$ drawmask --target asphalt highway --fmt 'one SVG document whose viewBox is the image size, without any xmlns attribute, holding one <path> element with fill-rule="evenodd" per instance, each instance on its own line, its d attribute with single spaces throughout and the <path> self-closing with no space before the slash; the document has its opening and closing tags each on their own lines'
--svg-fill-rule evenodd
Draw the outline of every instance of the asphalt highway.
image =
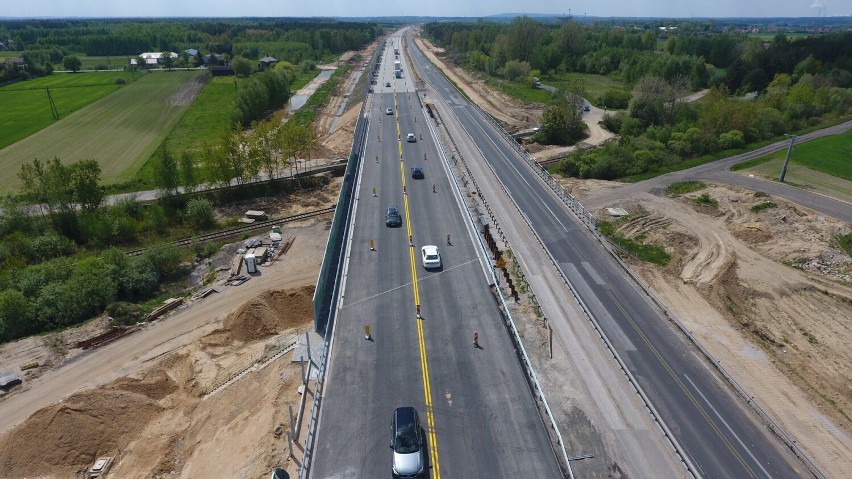
<svg viewBox="0 0 852 479">
<path fill-rule="evenodd" d="M 330 359 L 321 410 L 310 478 L 364 478 L 387 477 L 391 474 L 391 414 L 399 406 L 413 406 L 419 411 L 427 442 L 429 467 L 426 477 L 472 478 L 563 477 L 514 349 L 503 325 L 473 235 L 468 228 L 459 199 L 452 191 L 444 161 L 440 160 L 405 66 L 403 78 L 393 78 L 393 44 L 400 45 L 400 36 L 388 40 L 374 91 L 368 98 L 370 124 L 361 173 L 341 300 L 333 333 Z M 419 249 L 428 243 L 439 246 L 443 267 L 438 270 L 424 270 Z M 391 229 L 384 224 L 387 205 L 399 207 L 403 226 Z M 424 179 L 411 179 L 410 169 L 415 166 L 424 169 Z M 480 348 L 473 347 L 473 332 L 478 332 Z M 406 142 L 406 134 L 415 133 L 417 142 Z M 368 324 L 371 338 L 365 339 Z"/>
<path fill-rule="evenodd" d="M 735 396 L 700 354 L 643 294 L 608 254 L 516 154 L 514 150 L 422 55 L 409 39 L 414 64 L 426 81 L 445 99 L 495 172 L 574 287 L 670 429 L 700 476 L 711 478 L 767 478 L 810 477 L 810 473 L 788 449 L 761 424 L 740 398 Z"/>
</svg>

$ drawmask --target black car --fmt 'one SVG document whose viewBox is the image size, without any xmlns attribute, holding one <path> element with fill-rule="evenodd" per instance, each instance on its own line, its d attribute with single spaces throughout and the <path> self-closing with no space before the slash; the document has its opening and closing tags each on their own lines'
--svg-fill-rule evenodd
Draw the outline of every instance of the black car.
<svg viewBox="0 0 852 479">
<path fill-rule="evenodd" d="M 421 167 L 415 167 L 411 168 L 411 177 L 414 179 L 423 179 L 424 177 L 424 173 Z"/>
<path fill-rule="evenodd" d="M 402 225 L 401 215 L 398 210 L 395 206 L 391 205 L 392 206 L 388 206 L 386 214 L 386 226 L 391 227 L 397 227 Z"/>
<path fill-rule="evenodd" d="M 417 478 L 422 477 L 426 470 L 423 434 L 417 411 L 412 407 L 400 407 L 394 411 L 392 423 L 392 433 L 390 446 L 393 450 L 392 473 L 393 478 Z"/>
</svg>

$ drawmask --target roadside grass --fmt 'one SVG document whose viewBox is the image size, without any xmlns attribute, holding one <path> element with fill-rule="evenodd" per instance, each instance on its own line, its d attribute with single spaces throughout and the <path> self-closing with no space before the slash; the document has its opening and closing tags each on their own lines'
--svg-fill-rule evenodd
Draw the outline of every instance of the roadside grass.
<svg viewBox="0 0 852 479">
<path fill-rule="evenodd" d="M 0 151 L 0 169 L 11 173 L 0 175 L 0 193 L 15 192 L 20 185 L 17 174 L 22 164 L 30 162 L 36 158 L 45 160 L 57 157 L 67 163 L 88 159 L 95 159 L 100 163 L 102 170 L 102 184 L 106 185 L 123 182 L 132 178 L 175 125 L 190 105 L 172 101 L 172 96 L 202 71 L 173 71 L 147 74 L 109 95 L 80 109 L 71 115 L 63 116 L 61 120 Z M 90 74 L 115 76 L 117 72 Z"/>
<path fill-rule="evenodd" d="M 93 70 L 97 69 L 102 70 L 106 70 L 123 69 L 129 65 L 129 61 L 131 57 L 125 56 L 89 56 L 82 54 L 76 54 L 77 58 L 81 61 L 81 70 Z M 62 61 L 54 64 L 54 70 L 58 72 L 64 70 L 64 66 Z"/>
<path fill-rule="evenodd" d="M 708 193 L 704 193 L 697 197 L 698 198 L 693 199 L 693 203 L 699 206 L 704 206 L 712 208 L 718 208 L 718 201 L 713 198 Z"/>
<path fill-rule="evenodd" d="M 852 256 L 852 233 L 848 234 L 835 236 L 840 247 L 850 256 Z"/>
<path fill-rule="evenodd" d="M 318 111 L 326 105 L 327 105 L 329 100 L 331 91 L 339 84 L 341 80 L 349 70 L 349 66 L 340 66 L 323 85 L 318 88 L 315 92 L 300 109 L 295 112 L 289 121 L 294 121 L 306 124 L 312 124 L 316 118 Z"/>
<path fill-rule="evenodd" d="M 30 80 L 13 83 L 0 88 L 0 150 L 56 122 L 52 115 L 46 89 L 50 89 L 51 96 L 61 119 L 78 110 L 123 87 L 115 82 L 117 78 L 123 78 L 129 85 L 132 76 L 125 72 L 93 72 L 72 74 L 58 73 Z"/>
<path fill-rule="evenodd" d="M 790 163 L 796 163 L 811 169 L 847 180 L 852 182 L 852 162 L 849 155 L 852 150 L 852 129 L 842 134 L 829 136 L 794 145 L 790 158 Z M 735 165 L 734 169 L 739 170 L 748 169 L 763 163 L 775 160 L 784 160 L 787 150 L 785 149 L 769 155 Z"/>
<path fill-rule="evenodd" d="M 705 188 L 706 186 L 703 182 L 697 181 L 684 181 L 680 182 L 676 182 L 671 184 L 667 187 L 666 192 L 669 195 L 680 195 L 700 190 Z"/>
<path fill-rule="evenodd" d="M 651 244 L 645 244 L 645 235 L 640 235 L 635 238 L 627 238 L 622 234 L 617 232 L 617 224 L 613 222 L 601 221 L 597 225 L 599 231 L 620 248 L 636 259 L 661 266 L 666 266 L 672 258 L 661 246 Z M 628 216 L 619 220 L 619 224 L 627 220 Z"/>
</svg>

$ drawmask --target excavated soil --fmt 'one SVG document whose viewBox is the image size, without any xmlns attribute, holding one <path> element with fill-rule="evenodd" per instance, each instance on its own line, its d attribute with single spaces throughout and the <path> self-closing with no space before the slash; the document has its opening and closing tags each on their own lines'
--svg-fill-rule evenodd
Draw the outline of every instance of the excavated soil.
<svg viewBox="0 0 852 479">
<path fill-rule="evenodd" d="M 673 258 L 665 268 L 627 258 L 628 264 L 725 369 L 825 472 L 838 471 L 832 464 L 852 464 L 852 347 L 852 258 L 839 247 L 835 237 L 852 232 L 852 226 L 791 203 L 730 186 L 708 185 L 705 189 L 679 197 L 663 197 L 642 193 L 607 206 L 625 208 L 631 215 L 619 224 L 619 231 L 627 237 L 663 246 Z M 718 207 L 699 206 L 693 201 L 704 192 L 718 202 Z M 750 208 L 771 200 L 776 206 L 753 213 Z M 599 219 L 611 220 L 603 207 L 595 213 Z"/>
<path fill-rule="evenodd" d="M 261 340 L 279 334 L 303 330 L 312 320 L 313 285 L 287 290 L 268 290 L 242 305 L 223 320 L 223 327 L 205 336 L 201 341 L 166 356 L 149 368 L 131 377 L 122 377 L 103 386 L 76 394 L 55 405 L 42 409 L 0 438 L 0 478 L 76 478 L 100 456 L 113 456 L 117 460 L 108 477 L 135 478 L 260 477 L 286 462 L 286 442 L 276 430 L 285 430 L 288 425 L 287 406 L 298 404 L 299 366 L 280 358 L 262 370 L 254 371 L 206 399 L 202 399 L 216 373 L 235 363 L 255 358 L 265 345 Z"/>
</svg>

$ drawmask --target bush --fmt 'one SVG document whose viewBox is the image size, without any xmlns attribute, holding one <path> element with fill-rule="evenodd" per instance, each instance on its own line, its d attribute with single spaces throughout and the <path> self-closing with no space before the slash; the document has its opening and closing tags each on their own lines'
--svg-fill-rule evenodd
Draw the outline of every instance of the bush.
<svg viewBox="0 0 852 479">
<path fill-rule="evenodd" d="M 212 204 L 207 199 L 201 198 L 197 198 L 189 201 L 184 212 L 184 217 L 193 229 L 200 230 L 213 226 L 215 223 L 214 213 Z"/>
<path fill-rule="evenodd" d="M 35 299 L 39 294 L 41 289 L 45 286 L 52 283 L 65 281 L 71 277 L 73 273 L 74 263 L 72 259 L 63 257 L 54 259 L 37 265 L 29 266 L 19 273 L 17 280 L 18 287 L 27 298 Z"/>
<path fill-rule="evenodd" d="M 118 77 L 116 78 L 115 78 L 113 83 L 117 85 L 124 85 L 128 82 L 127 81 L 125 78 L 121 77 Z"/>
<path fill-rule="evenodd" d="M 49 232 L 34 238 L 29 243 L 29 254 L 30 260 L 37 259 L 35 260 L 42 261 L 72 254 L 76 251 L 76 244 L 69 239 L 51 232 Z"/>
<path fill-rule="evenodd" d="M 151 261 L 147 258 L 143 256 L 134 258 L 127 262 L 126 266 L 120 270 L 117 278 L 118 288 L 117 298 L 130 301 L 138 301 L 145 300 L 151 297 L 158 287 L 158 281 L 157 274 Z"/>
<path fill-rule="evenodd" d="M 839 245 L 848 255 L 852 256 L 852 233 L 842 235 L 838 235 L 836 238 Z"/>
<path fill-rule="evenodd" d="M 611 89 L 600 95 L 597 99 L 597 104 L 601 107 L 612 109 L 625 109 L 628 107 L 631 96 L 629 92 Z"/>
<path fill-rule="evenodd" d="M 37 331 L 32 321 L 32 309 L 29 302 L 19 290 L 8 290 L 0 291 L 0 339 L 11 340 L 26 336 Z"/>
<path fill-rule="evenodd" d="M 709 196 L 709 193 L 704 193 L 693 200 L 693 203 L 700 206 L 705 206 L 709 207 L 714 208 L 718 207 L 718 201 Z"/>
<path fill-rule="evenodd" d="M 745 140 L 744 135 L 741 131 L 735 130 L 728 131 L 730 132 L 720 134 L 718 142 L 720 147 L 724 150 L 738 148 L 740 148 L 745 145 Z"/>
<path fill-rule="evenodd" d="M 169 243 L 164 243 L 148 249 L 143 255 L 150 263 L 160 282 L 171 278 L 175 276 L 179 269 L 181 261 L 181 254 L 177 247 Z"/>
<path fill-rule="evenodd" d="M 112 319 L 111 324 L 114 326 L 119 326 L 132 325 L 143 321 L 145 316 L 142 308 L 138 305 L 125 302 L 114 302 L 107 306 L 106 312 Z"/>
</svg>

